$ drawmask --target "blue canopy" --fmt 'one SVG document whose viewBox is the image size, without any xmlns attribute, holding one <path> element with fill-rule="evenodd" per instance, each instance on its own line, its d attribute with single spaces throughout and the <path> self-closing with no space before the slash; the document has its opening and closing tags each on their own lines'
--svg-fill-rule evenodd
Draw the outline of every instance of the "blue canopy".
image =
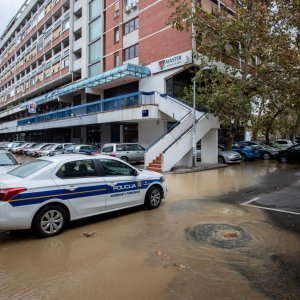
<svg viewBox="0 0 300 300">
<path fill-rule="evenodd" d="M 66 95 L 85 88 L 89 88 L 93 87 L 121 78 L 128 76 L 133 76 L 139 78 L 143 78 L 151 75 L 151 71 L 148 67 L 140 66 L 132 64 L 126 64 L 115 68 L 111 70 L 89 78 L 77 81 L 68 85 L 53 91 L 47 93 L 41 96 L 34 98 L 29 101 L 25 102 L 22 106 L 22 108 L 26 108 L 29 102 L 35 102 L 37 105 L 58 99 L 58 97 Z"/>
</svg>

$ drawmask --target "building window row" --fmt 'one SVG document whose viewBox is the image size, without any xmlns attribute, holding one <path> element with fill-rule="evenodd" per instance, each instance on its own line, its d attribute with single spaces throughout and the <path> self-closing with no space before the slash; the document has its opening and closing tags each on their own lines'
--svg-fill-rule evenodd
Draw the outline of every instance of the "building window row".
<svg viewBox="0 0 300 300">
<path fill-rule="evenodd" d="M 134 58 L 139 56 L 139 45 L 137 44 L 135 45 L 134 45 L 125 49 L 124 50 L 124 60 L 126 61 Z"/>
<path fill-rule="evenodd" d="M 139 27 L 139 21 L 138 17 L 135 18 L 127 22 L 123 25 L 124 27 L 124 35 L 128 34 L 133 31 L 138 29 Z"/>
<path fill-rule="evenodd" d="M 7 47 L 3 47 L 4 50 L 1 54 L 0 63 L 7 57 L 12 53 L 17 46 L 30 32 L 47 14 L 47 12 L 51 6 L 50 10 L 61 0 L 52 0 L 44 7 L 40 8 L 40 10 L 29 19 L 22 29 L 18 31 L 16 29 L 16 35 L 15 37 Z M 64 8 L 64 13 L 69 9 Z"/>
</svg>

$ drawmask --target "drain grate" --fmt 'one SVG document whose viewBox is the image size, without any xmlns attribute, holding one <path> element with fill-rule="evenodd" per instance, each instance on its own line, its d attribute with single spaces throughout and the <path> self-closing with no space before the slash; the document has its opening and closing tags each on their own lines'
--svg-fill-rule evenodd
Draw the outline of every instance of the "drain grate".
<svg viewBox="0 0 300 300">
<path fill-rule="evenodd" d="M 209 244 L 209 245 L 220 248 L 233 249 L 243 247 L 247 245 L 252 239 L 252 235 L 243 228 L 239 226 L 227 224 L 201 224 L 195 226 L 191 228 L 186 229 L 186 234 L 188 239 L 201 243 Z"/>
</svg>

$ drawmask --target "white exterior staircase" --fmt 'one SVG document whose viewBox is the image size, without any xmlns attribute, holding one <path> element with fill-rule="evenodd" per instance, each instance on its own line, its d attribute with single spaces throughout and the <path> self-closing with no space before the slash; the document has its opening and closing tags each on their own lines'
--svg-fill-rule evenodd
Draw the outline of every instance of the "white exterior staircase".
<svg viewBox="0 0 300 300">
<path fill-rule="evenodd" d="M 155 93 L 155 103 L 158 103 L 159 110 L 178 121 L 176 125 L 148 148 L 145 155 L 145 165 L 146 169 L 161 172 L 169 171 L 184 158 L 187 153 L 192 150 L 193 123 L 194 119 L 193 109 L 187 105 L 169 96 L 163 96 L 158 93 Z M 219 123 L 218 118 L 202 112 L 196 111 L 196 140 L 197 142 L 203 138 L 210 130 L 219 128 Z"/>
</svg>

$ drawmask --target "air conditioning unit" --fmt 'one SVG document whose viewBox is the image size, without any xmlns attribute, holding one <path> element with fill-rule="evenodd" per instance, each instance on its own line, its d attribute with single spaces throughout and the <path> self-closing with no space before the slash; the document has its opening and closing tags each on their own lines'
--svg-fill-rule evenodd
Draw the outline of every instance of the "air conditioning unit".
<svg viewBox="0 0 300 300">
<path fill-rule="evenodd" d="M 125 8 L 125 13 L 128 14 L 129 14 L 131 9 L 131 5 L 126 5 Z"/>
</svg>

